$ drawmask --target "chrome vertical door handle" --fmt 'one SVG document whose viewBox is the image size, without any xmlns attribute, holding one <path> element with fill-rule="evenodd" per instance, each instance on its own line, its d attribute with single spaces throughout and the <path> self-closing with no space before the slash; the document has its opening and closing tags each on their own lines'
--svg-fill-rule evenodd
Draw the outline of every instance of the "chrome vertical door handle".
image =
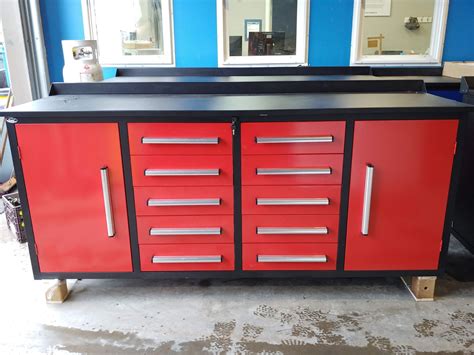
<svg viewBox="0 0 474 355">
<path fill-rule="evenodd" d="M 363 207 L 362 220 L 362 224 L 361 231 L 362 235 L 367 236 L 369 232 L 370 215 L 371 201 L 372 192 L 373 178 L 374 167 L 369 164 L 366 167 L 366 172 L 364 192 Z"/>
<path fill-rule="evenodd" d="M 108 170 L 107 166 L 100 169 L 102 186 L 104 203 L 106 220 L 107 230 L 107 234 L 109 238 L 115 237 L 115 230 L 111 198 L 109 181 Z"/>
</svg>

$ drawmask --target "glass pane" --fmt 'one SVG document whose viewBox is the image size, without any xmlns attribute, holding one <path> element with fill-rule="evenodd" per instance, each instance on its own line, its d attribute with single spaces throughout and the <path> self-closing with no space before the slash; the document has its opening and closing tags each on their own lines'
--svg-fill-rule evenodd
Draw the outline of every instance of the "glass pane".
<svg viewBox="0 0 474 355">
<path fill-rule="evenodd" d="M 434 11 L 435 0 L 364 0 L 361 19 L 362 23 L 362 29 L 361 46 L 363 55 L 420 55 L 429 54 L 432 29 L 432 23 Z"/>
<path fill-rule="evenodd" d="M 277 55 L 296 55 L 297 4 L 297 0 L 225 0 L 224 17 L 227 54 L 230 56 Z"/>
<path fill-rule="evenodd" d="M 109 0 L 94 0 L 97 36 L 99 50 L 101 57 L 114 58 L 124 56 L 163 55 L 163 32 L 161 0 L 114 0 L 113 3 Z"/>
</svg>

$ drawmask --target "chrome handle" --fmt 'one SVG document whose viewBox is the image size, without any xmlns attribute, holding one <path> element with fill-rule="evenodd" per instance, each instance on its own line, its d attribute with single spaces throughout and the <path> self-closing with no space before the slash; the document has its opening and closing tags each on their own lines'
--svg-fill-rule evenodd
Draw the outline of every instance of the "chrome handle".
<svg viewBox="0 0 474 355">
<path fill-rule="evenodd" d="M 260 168 L 256 168 L 256 174 L 259 175 L 329 175 L 332 173 L 332 169 L 328 167 L 329 168 L 305 168 L 299 169 L 290 168 L 286 169 Z"/>
<path fill-rule="evenodd" d="M 257 198 L 256 203 L 258 205 L 276 206 L 295 205 L 329 205 L 330 203 L 329 198 L 309 198 L 295 199 L 273 198 Z"/>
<path fill-rule="evenodd" d="M 149 199 L 146 204 L 151 207 L 177 206 L 220 206 L 221 198 L 214 198 L 212 199 Z"/>
<path fill-rule="evenodd" d="M 186 263 L 222 263 L 222 255 L 212 255 L 210 256 L 153 256 L 152 263 L 157 264 L 165 264 Z"/>
<path fill-rule="evenodd" d="M 192 235 L 221 235 L 221 227 L 215 228 L 151 228 L 149 232 L 150 236 L 170 236 L 177 235 L 181 236 Z"/>
<path fill-rule="evenodd" d="M 362 235 L 367 236 L 369 232 L 370 215 L 371 201 L 372 190 L 373 178 L 374 167 L 371 165 L 366 165 L 366 172 L 364 192 L 363 207 L 362 220 L 362 224 L 361 231 Z"/>
<path fill-rule="evenodd" d="M 147 176 L 216 176 L 220 175 L 220 169 L 146 169 L 144 173 L 146 177 Z"/>
<path fill-rule="evenodd" d="M 331 143 L 334 141 L 334 137 L 331 135 L 326 136 L 322 136 L 304 137 L 256 137 L 256 144 L 268 144 L 291 143 Z"/>
<path fill-rule="evenodd" d="M 298 228 L 291 228 L 269 227 L 257 227 L 257 235 L 286 235 L 290 234 L 303 235 L 326 235 L 329 233 L 327 227 L 320 227 Z"/>
<path fill-rule="evenodd" d="M 115 237 L 115 230 L 113 214 L 112 208 L 112 204 L 110 190 L 108 171 L 108 167 L 104 167 L 100 169 L 102 187 L 105 212 L 107 230 L 107 234 L 109 238 Z"/>
<path fill-rule="evenodd" d="M 304 256 L 282 255 L 257 255 L 257 262 L 262 263 L 289 263 L 287 262 L 296 263 L 312 263 L 310 262 L 319 263 L 325 263 L 328 261 L 326 255 L 314 255 Z"/>
<path fill-rule="evenodd" d="M 211 138 L 162 138 L 142 137 L 142 144 L 219 144 L 219 137 Z"/>
</svg>

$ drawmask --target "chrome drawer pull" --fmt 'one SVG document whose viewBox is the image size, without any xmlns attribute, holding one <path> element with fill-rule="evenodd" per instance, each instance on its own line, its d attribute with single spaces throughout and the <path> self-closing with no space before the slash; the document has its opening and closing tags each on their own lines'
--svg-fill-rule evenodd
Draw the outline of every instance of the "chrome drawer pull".
<svg viewBox="0 0 474 355">
<path fill-rule="evenodd" d="M 374 167 L 371 165 L 367 165 L 366 168 L 365 186 L 364 191 L 363 207 L 361 231 L 362 235 L 367 236 L 369 232 L 370 215 L 371 201 L 372 190 L 373 178 Z"/>
<path fill-rule="evenodd" d="M 219 137 L 211 138 L 162 138 L 142 137 L 142 144 L 219 144 Z"/>
<path fill-rule="evenodd" d="M 188 263 L 222 263 L 222 255 L 212 255 L 210 256 L 153 256 L 152 263 L 157 264 L 167 264 Z"/>
<path fill-rule="evenodd" d="M 146 204 L 151 207 L 172 206 L 219 206 L 221 202 L 221 198 L 216 198 L 212 199 L 149 199 Z"/>
<path fill-rule="evenodd" d="M 257 205 L 268 206 L 275 206 L 298 205 L 329 205 L 330 203 L 329 198 L 305 198 L 299 199 L 269 198 L 257 198 L 256 203 Z"/>
<path fill-rule="evenodd" d="M 331 168 L 308 168 L 298 169 L 300 168 L 294 169 L 290 168 L 286 169 L 261 168 L 260 168 L 257 168 L 256 171 L 257 175 L 329 175 L 333 172 Z"/>
<path fill-rule="evenodd" d="M 195 235 L 221 235 L 221 228 L 220 227 L 216 228 L 151 228 L 149 232 L 150 236 L 172 236 L 176 235 L 180 236 Z"/>
<path fill-rule="evenodd" d="M 220 176 L 220 169 L 145 169 L 145 176 Z"/>
<path fill-rule="evenodd" d="M 290 234 L 298 235 L 327 235 L 329 232 L 327 227 L 320 227 L 298 228 L 291 228 L 269 227 L 257 227 L 257 235 L 292 235 Z"/>
<path fill-rule="evenodd" d="M 323 136 L 303 137 L 256 137 L 256 144 L 268 144 L 291 143 L 330 143 L 334 142 L 334 138 L 331 134 L 327 136 Z"/>
<path fill-rule="evenodd" d="M 257 255 L 257 262 L 262 263 L 313 263 L 311 262 L 318 263 L 325 263 L 328 261 L 326 255 L 316 255 L 304 256 L 282 255 Z"/>
<path fill-rule="evenodd" d="M 115 230 L 113 214 L 111 197 L 109 181 L 108 168 L 104 167 L 100 169 L 101 179 L 102 186 L 106 220 L 107 232 L 108 237 L 111 238 L 115 236 Z"/>
</svg>

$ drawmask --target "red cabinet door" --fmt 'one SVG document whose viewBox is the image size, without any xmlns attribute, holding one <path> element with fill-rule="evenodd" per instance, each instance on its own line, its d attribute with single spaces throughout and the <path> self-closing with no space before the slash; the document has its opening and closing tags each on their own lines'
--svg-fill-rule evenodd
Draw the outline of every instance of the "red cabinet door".
<svg viewBox="0 0 474 355">
<path fill-rule="evenodd" d="M 420 120 L 416 121 L 367 121 L 355 123 L 350 189 L 345 265 L 345 270 L 433 270 L 438 268 L 438 264 L 455 146 L 458 120 Z M 367 229 L 362 234 L 364 197 L 365 192 L 371 191 L 370 206 L 366 221 Z M 365 178 L 371 167 L 373 168 L 372 183 Z"/>
<path fill-rule="evenodd" d="M 125 272 L 132 271 L 132 265 L 123 173 L 118 127 L 116 123 L 100 123 L 96 124 L 18 124 L 16 128 L 21 156 L 21 160 L 41 272 Z M 115 235 L 110 238 L 107 226 L 101 169 L 107 166 L 111 206 Z"/>
</svg>

